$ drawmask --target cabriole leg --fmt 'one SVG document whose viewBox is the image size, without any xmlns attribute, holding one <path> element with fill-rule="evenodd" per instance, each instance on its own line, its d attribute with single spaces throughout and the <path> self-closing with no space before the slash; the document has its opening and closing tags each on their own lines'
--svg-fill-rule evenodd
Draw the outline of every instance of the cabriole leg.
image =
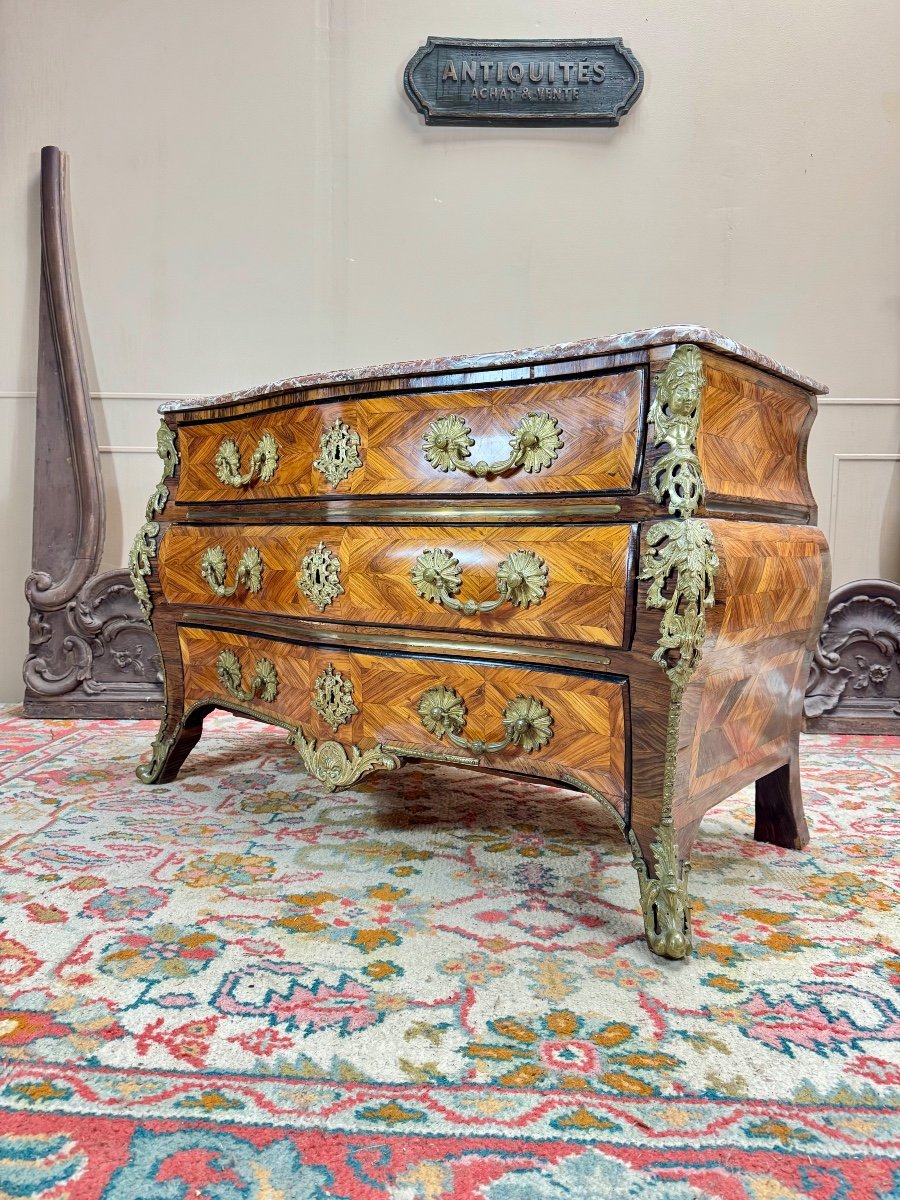
<svg viewBox="0 0 900 1200">
<path fill-rule="evenodd" d="M 754 836 L 757 841 L 764 841 L 786 848 L 801 849 L 809 843 L 809 834 L 804 812 L 800 780 L 799 753 L 795 750 L 789 762 L 756 781 L 755 789 L 756 795 L 755 805 L 756 813 Z"/>
<path fill-rule="evenodd" d="M 186 719 L 183 715 L 174 719 L 168 712 L 163 717 L 159 731 L 152 745 L 150 761 L 138 767 L 136 773 L 139 780 L 146 784 L 167 783 L 174 780 L 188 755 L 201 737 L 204 718 L 212 708 L 195 709 Z"/>
</svg>

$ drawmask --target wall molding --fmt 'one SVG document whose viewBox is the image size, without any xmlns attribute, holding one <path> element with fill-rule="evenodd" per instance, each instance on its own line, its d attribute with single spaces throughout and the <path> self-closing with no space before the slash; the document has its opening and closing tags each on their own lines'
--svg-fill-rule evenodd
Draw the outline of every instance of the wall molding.
<svg viewBox="0 0 900 1200">
<path fill-rule="evenodd" d="M 840 482 L 840 467 L 844 461 L 864 461 L 868 462 L 887 461 L 900 462 L 900 453 L 848 452 L 846 453 L 835 453 L 832 457 L 831 506 L 829 521 L 828 540 L 833 552 L 836 544 L 837 531 L 836 527 Z"/>
<path fill-rule="evenodd" d="M 119 401 L 135 401 L 160 403 L 181 401 L 193 398 L 203 393 L 158 393 L 98 391 L 89 393 L 91 400 L 102 401 L 114 400 Z M 0 400 L 36 399 L 36 390 L 22 391 L 0 390 Z"/>
<path fill-rule="evenodd" d="M 842 406 L 900 406 L 900 398 L 883 397 L 879 398 L 843 398 L 826 396 L 817 398 L 819 407 Z"/>
</svg>

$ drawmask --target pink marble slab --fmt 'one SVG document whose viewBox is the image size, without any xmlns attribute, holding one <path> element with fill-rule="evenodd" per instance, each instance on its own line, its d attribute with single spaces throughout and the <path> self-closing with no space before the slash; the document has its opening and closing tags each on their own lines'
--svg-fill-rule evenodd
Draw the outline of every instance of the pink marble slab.
<svg viewBox="0 0 900 1200">
<path fill-rule="evenodd" d="M 780 376 L 813 393 L 826 395 L 828 388 L 813 379 L 794 371 L 773 359 L 708 328 L 694 325 L 675 325 L 546 346 L 472 356 L 460 356 L 426 359 L 339 370 L 289 378 L 252 388 L 216 396 L 192 397 L 161 404 L 159 412 L 186 410 L 233 404 L 271 395 L 314 387 L 384 378 L 435 375 L 550 362 L 626 352 L 674 344 L 692 344 L 703 346 Z"/>
</svg>

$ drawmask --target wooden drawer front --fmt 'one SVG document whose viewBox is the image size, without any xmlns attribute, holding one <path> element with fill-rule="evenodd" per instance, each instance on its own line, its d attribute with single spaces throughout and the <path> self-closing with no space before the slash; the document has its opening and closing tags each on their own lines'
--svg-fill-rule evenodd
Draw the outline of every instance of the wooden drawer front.
<svg viewBox="0 0 900 1200">
<path fill-rule="evenodd" d="M 806 474 L 806 440 L 812 416 L 810 395 L 791 385 L 738 364 L 706 355 L 702 366 L 707 382 L 703 397 L 702 420 L 697 439 L 697 450 L 708 498 L 716 497 L 803 506 L 812 502 Z"/>
<path fill-rule="evenodd" d="M 417 628 L 452 629 L 616 646 L 623 644 L 637 530 L 631 525 L 543 527 L 383 527 L 333 526 L 172 526 L 162 540 L 158 561 L 164 597 L 174 604 L 213 604 L 236 610 L 283 614 L 296 617 Z M 459 611 L 455 604 L 491 604 L 500 599 L 500 605 L 487 612 Z M 247 563 L 258 554 L 262 577 L 252 581 Z M 200 565 L 216 552 L 219 565 L 218 577 Z M 217 594 L 212 585 L 221 578 L 220 591 L 230 591 L 241 573 L 240 583 L 231 595 Z"/>
<path fill-rule="evenodd" d="M 598 790 L 622 813 L 626 792 L 626 684 L 613 679 L 531 668 L 464 663 L 433 658 L 392 658 L 371 653 L 309 646 L 183 626 L 179 633 L 185 676 L 185 706 L 220 702 L 224 707 L 249 708 L 261 716 L 302 728 L 305 737 L 368 748 L 374 743 L 417 749 L 426 757 L 449 756 L 480 760 L 483 766 L 555 778 L 570 774 Z M 464 737 L 491 743 L 504 738 L 503 714 L 510 703 L 527 696 L 545 707 L 551 718 L 548 741 L 527 752 L 515 743 L 495 753 L 475 754 L 429 732 L 417 709 L 423 696 L 434 688 L 453 689 L 465 704 Z M 325 717 L 315 703 L 317 679 L 337 676 L 349 699 L 349 715 Z M 219 659 L 230 652 L 239 664 L 238 694 L 223 683 Z M 253 674 L 272 679 L 277 690 L 270 700 L 264 699 L 262 686 L 253 687 Z"/>
<path fill-rule="evenodd" d="M 438 494 L 483 495 L 621 491 L 633 487 L 643 373 L 639 369 L 596 377 L 523 386 L 372 398 L 299 407 L 222 422 L 183 424 L 178 431 L 182 465 L 177 501 L 232 501 L 239 498 L 270 499 L 338 494 L 376 496 Z M 457 416 L 466 425 L 474 442 L 464 463 L 473 468 L 480 460 L 494 466 L 509 458 L 511 434 L 532 414 L 547 414 L 558 422 L 561 447 L 537 469 L 533 457 L 497 475 L 481 478 L 458 468 L 443 470 L 429 461 L 424 440 L 433 422 Z M 226 439 L 235 443 L 234 474 L 240 478 L 252 472 L 248 483 L 223 483 L 217 475 L 217 454 Z M 262 452 L 253 470 L 253 455 L 267 434 L 277 443 L 277 465 L 261 470 Z M 324 451 L 320 441 L 341 422 L 333 436 L 338 448 Z M 341 479 L 341 463 L 351 470 Z"/>
</svg>

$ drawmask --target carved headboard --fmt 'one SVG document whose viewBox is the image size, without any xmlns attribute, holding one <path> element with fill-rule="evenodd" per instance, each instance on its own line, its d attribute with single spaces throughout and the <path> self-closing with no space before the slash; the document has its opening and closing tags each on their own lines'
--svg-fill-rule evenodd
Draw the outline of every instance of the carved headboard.
<svg viewBox="0 0 900 1200">
<path fill-rule="evenodd" d="M 158 648 L 151 630 L 140 613 L 127 569 L 98 573 L 104 545 L 106 517 L 99 458 L 74 299 L 69 247 L 66 160 L 57 147 L 44 147 L 41 160 L 41 257 L 32 568 L 24 587 L 29 606 L 29 650 L 24 664 L 25 716 L 71 718 L 122 718 L 159 717 L 164 706 Z"/>
</svg>

